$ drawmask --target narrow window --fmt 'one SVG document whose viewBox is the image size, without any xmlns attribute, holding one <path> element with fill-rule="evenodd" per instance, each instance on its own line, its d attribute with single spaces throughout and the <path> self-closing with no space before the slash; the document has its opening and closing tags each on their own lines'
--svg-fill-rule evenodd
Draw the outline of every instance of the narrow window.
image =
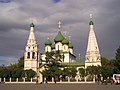
<svg viewBox="0 0 120 90">
<path fill-rule="evenodd" d="M 39 58 L 39 54 L 38 56 L 39 53 L 37 51 L 37 61 Z"/>
<path fill-rule="evenodd" d="M 27 53 L 27 57 L 29 60 L 30 56 L 30 52 Z"/>
<path fill-rule="evenodd" d="M 64 45 L 64 50 L 66 50 L 66 47 Z"/>
<path fill-rule="evenodd" d="M 35 59 L 35 52 L 32 52 L 32 59 Z"/>
<path fill-rule="evenodd" d="M 48 48 L 47 46 L 47 53 L 49 49 Z"/>
<path fill-rule="evenodd" d="M 59 44 L 58 46 L 58 51 L 59 49 Z"/>
</svg>

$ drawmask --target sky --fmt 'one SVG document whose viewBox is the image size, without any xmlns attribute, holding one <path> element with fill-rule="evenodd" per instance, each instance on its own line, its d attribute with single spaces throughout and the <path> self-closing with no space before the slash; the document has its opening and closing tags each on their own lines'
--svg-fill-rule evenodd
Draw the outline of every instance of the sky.
<svg viewBox="0 0 120 90">
<path fill-rule="evenodd" d="M 35 26 L 35 32 L 37 40 L 39 45 L 39 49 L 40 53 L 44 53 L 44 43 L 47 37 L 49 37 L 53 41 L 54 37 L 57 35 L 58 27 L 58 20 L 61 20 L 61 31 L 64 35 L 65 32 L 67 32 L 67 36 L 71 36 L 71 40 L 73 45 L 74 45 L 74 52 L 77 58 L 80 52 L 80 57 L 84 62 L 85 58 L 85 54 L 87 46 L 87 42 L 89 30 L 89 23 L 90 19 L 89 14 L 93 14 L 94 29 L 96 34 L 97 39 L 101 54 L 102 57 L 106 57 L 110 59 L 114 59 L 116 50 L 119 47 L 120 43 L 119 36 L 120 38 L 120 0 L 0 0 L 0 65 L 4 64 L 7 65 L 15 63 L 17 63 L 18 59 L 23 56 L 26 43 L 29 33 L 29 26 L 32 21 L 34 22 Z"/>
</svg>

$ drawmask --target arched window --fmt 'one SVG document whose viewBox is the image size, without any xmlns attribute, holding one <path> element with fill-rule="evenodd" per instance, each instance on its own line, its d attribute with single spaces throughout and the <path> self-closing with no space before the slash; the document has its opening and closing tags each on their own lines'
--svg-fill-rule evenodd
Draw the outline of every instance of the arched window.
<svg viewBox="0 0 120 90">
<path fill-rule="evenodd" d="M 32 52 L 32 59 L 35 59 L 35 52 Z"/>
<path fill-rule="evenodd" d="M 58 50 L 61 50 L 59 48 L 59 44 L 58 46 Z"/>
<path fill-rule="evenodd" d="M 47 53 L 49 49 L 47 46 Z"/>
<path fill-rule="evenodd" d="M 30 56 L 30 52 L 27 53 L 27 57 L 29 60 Z"/>
<path fill-rule="evenodd" d="M 66 46 L 64 46 L 64 50 L 66 50 Z"/>
<path fill-rule="evenodd" d="M 37 61 L 39 58 L 39 53 L 37 51 Z"/>
</svg>

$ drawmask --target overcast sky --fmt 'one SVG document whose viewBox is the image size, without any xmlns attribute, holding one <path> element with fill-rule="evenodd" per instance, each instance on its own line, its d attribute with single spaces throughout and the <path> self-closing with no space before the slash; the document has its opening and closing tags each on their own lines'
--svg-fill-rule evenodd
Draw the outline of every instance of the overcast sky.
<svg viewBox="0 0 120 90">
<path fill-rule="evenodd" d="M 89 30 L 89 14 L 93 14 L 94 27 L 96 34 L 99 46 L 101 53 L 102 56 L 105 57 L 112 59 L 114 58 L 116 49 L 119 47 L 120 43 L 120 0 L 0 0 L 0 65 L 5 64 L 5 65 L 9 65 L 11 63 L 16 63 L 18 59 L 19 58 L 23 56 L 24 50 L 29 33 L 29 24 L 33 21 L 35 24 L 35 31 L 37 39 L 39 46 L 39 50 L 42 54 L 44 51 L 44 44 L 46 37 L 50 37 L 51 41 L 56 35 L 58 30 L 58 26 L 57 24 L 59 19 L 61 20 L 62 24 L 61 30 L 64 35 L 65 30 L 69 36 L 70 34 L 72 42 L 74 46 L 74 52 L 77 57 L 80 52 L 81 58 L 81 60 L 84 60 L 86 49 Z"/>
</svg>

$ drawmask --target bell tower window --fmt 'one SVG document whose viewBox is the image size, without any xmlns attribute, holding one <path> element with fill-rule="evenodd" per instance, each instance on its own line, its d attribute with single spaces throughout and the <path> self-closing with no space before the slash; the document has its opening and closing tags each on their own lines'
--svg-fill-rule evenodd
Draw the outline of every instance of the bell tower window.
<svg viewBox="0 0 120 90">
<path fill-rule="evenodd" d="M 30 52 L 27 53 L 27 57 L 29 60 L 30 56 Z"/>
<path fill-rule="evenodd" d="M 35 59 L 35 52 L 32 52 L 32 59 Z"/>
</svg>

